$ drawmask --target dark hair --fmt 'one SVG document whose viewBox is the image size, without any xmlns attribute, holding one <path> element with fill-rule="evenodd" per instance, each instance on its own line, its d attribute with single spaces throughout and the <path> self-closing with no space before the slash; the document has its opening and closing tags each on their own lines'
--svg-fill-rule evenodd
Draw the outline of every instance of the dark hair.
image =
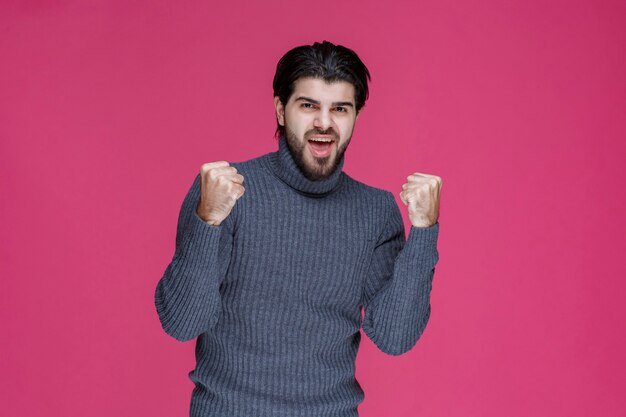
<svg viewBox="0 0 626 417">
<path fill-rule="evenodd" d="M 278 62 L 273 82 L 274 97 L 278 96 L 282 104 L 285 106 L 293 92 L 295 80 L 305 77 L 319 78 L 327 82 L 344 81 L 351 83 L 355 89 L 355 104 L 357 113 L 360 111 L 368 97 L 368 80 L 372 79 L 367 68 L 354 51 L 341 45 L 335 45 L 327 40 L 321 43 L 316 42 L 312 45 L 302 45 L 289 50 Z M 278 124 L 275 135 L 284 134 L 284 126 Z"/>
</svg>

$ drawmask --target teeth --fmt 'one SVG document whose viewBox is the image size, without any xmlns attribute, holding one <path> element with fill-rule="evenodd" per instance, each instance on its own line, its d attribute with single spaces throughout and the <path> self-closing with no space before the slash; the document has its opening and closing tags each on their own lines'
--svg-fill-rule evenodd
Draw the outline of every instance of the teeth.
<svg viewBox="0 0 626 417">
<path fill-rule="evenodd" d="M 333 140 L 329 138 L 312 138 L 309 140 L 319 142 L 330 142 Z"/>
</svg>

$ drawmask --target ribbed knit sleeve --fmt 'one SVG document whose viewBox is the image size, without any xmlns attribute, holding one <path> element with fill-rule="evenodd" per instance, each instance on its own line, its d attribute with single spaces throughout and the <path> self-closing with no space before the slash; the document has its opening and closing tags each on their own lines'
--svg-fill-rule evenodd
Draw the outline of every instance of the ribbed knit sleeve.
<svg viewBox="0 0 626 417">
<path fill-rule="evenodd" d="M 435 266 L 439 259 L 436 247 L 440 223 L 424 228 L 411 227 L 408 239 L 405 239 L 404 227 L 401 214 L 392 194 L 387 191 L 388 208 L 388 218 L 377 242 L 365 282 L 363 298 L 363 305 L 365 312 L 362 328 L 366 334 L 382 352 L 392 355 L 400 355 L 410 350 L 421 336 L 430 317 L 430 296 Z"/>
<path fill-rule="evenodd" d="M 228 268 L 232 247 L 232 221 L 228 218 L 218 226 L 209 225 L 196 214 L 200 193 L 200 178 L 198 174 L 184 200 L 179 215 L 176 238 L 176 248 L 173 258 L 157 285 L 155 293 L 155 305 L 163 329 L 170 335 L 180 341 L 188 341 L 213 328 L 219 318 L 222 308 L 219 288 Z"/>
</svg>

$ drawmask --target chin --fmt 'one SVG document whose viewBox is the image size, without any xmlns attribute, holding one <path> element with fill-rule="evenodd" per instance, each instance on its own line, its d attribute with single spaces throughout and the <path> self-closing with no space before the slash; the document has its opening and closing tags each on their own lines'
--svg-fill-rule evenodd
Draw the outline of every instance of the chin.
<svg viewBox="0 0 626 417">
<path fill-rule="evenodd" d="M 307 177 L 311 179 L 318 180 L 324 179 L 332 173 L 331 169 L 333 165 L 333 160 L 328 157 L 322 168 L 320 169 L 321 166 L 315 162 L 311 165 L 308 166 L 308 173 Z"/>
</svg>

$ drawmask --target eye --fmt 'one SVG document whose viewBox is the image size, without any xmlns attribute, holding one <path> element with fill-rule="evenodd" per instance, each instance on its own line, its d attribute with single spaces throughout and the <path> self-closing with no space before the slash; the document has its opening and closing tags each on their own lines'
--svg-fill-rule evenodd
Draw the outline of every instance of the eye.
<svg viewBox="0 0 626 417">
<path fill-rule="evenodd" d="M 336 111 L 341 112 L 345 112 L 347 111 L 346 107 L 340 106 L 339 106 L 335 108 Z"/>
<path fill-rule="evenodd" d="M 314 108 L 314 104 L 305 102 L 301 104 L 301 107 L 304 108 L 309 109 Z"/>
</svg>

